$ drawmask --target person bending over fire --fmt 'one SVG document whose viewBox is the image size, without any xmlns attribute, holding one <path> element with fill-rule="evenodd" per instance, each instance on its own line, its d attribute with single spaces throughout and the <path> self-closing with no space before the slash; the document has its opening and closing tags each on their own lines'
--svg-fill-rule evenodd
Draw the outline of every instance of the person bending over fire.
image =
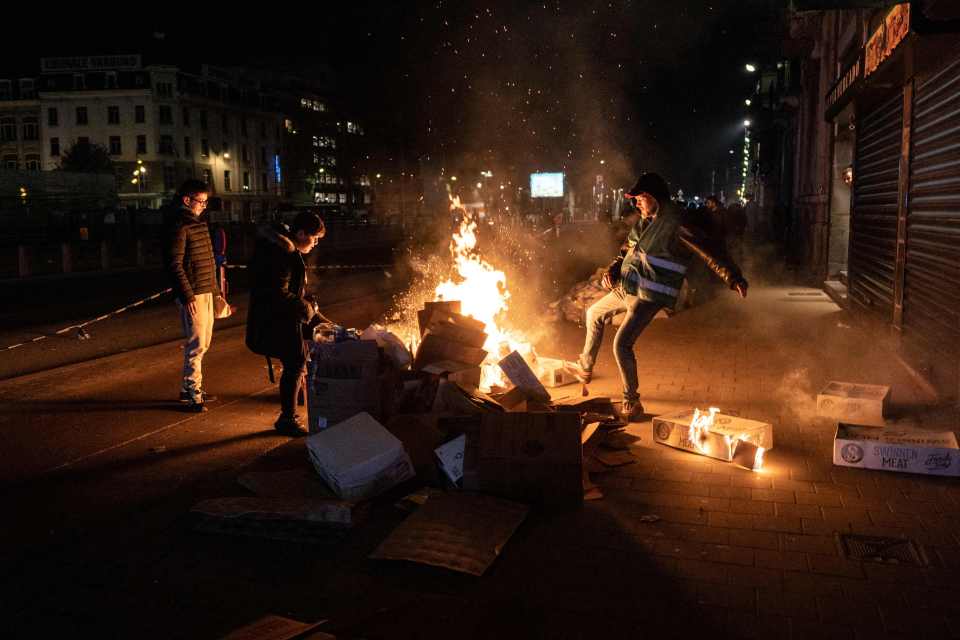
<svg viewBox="0 0 960 640">
<path fill-rule="evenodd" d="M 748 285 L 739 268 L 727 254 L 722 238 L 712 237 L 706 227 L 685 219 L 685 213 L 670 200 L 668 183 L 657 173 L 643 173 L 624 197 L 631 200 L 640 213 L 621 249 L 620 254 L 609 266 L 601 281 L 610 292 L 587 309 L 585 344 L 577 362 L 572 364 L 573 374 L 585 384 L 590 382 L 602 342 L 605 323 L 618 313 L 626 310 L 626 316 L 614 339 L 613 348 L 623 385 L 622 417 L 631 422 L 645 413 L 638 394 L 638 377 L 634 345 L 642 332 L 661 308 L 673 309 L 688 269 L 694 256 L 698 257 L 733 290 L 746 297 Z"/>
<path fill-rule="evenodd" d="M 282 434 L 294 437 L 306 435 L 306 429 L 296 413 L 296 401 L 306 369 L 307 351 L 302 329 L 320 313 L 315 302 L 306 294 L 307 286 L 306 268 L 303 257 L 311 251 L 325 234 L 325 225 L 318 215 L 305 211 L 297 214 L 291 227 L 282 224 L 261 229 L 251 265 L 251 289 L 246 331 L 246 345 L 254 353 L 280 359 L 283 367 L 279 385 L 281 412 L 274 426 Z"/>
</svg>

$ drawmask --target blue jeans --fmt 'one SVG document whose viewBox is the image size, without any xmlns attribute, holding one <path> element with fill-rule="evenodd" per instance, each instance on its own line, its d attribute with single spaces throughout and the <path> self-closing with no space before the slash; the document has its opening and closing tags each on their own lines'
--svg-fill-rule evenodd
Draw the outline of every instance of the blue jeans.
<svg viewBox="0 0 960 640">
<path fill-rule="evenodd" d="M 623 385 L 623 400 L 630 402 L 639 401 L 637 365 L 633 347 L 642 332 L 662 307 L 659 303 L 644 300 L 633 295 L 625 294 L 620 288 L 616 288 L 591 306 L 587 311 L 586 318 L 587 324 L 584 348 L 580 356 L 580 364 L 586 371 L 592 371 L 597 359 L 602 342 L 606 322 L 611 320 L 619 312 L 626 311 L 626 316 L 614 339 L 613 348 Z"/>
</svg>

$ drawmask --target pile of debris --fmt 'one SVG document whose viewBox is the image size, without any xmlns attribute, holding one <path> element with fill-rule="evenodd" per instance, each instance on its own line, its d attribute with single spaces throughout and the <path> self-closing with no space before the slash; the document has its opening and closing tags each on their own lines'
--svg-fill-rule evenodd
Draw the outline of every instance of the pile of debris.
<svg viewBox="0 0 960 640">
<path fill-rule="evenodd" d="M 550 322 L 556 322 L 564 320 L 581 325 L 585 324 L 585 311 L 593 304 L 609 292 L 599 283 L 607 269 L 601 267 L 587 279 L 573 285 L 563 297 L 549 304 L 546 314 L 546 320 Z"/>
<path fill-rule="evenodd" d="M 580 393 L 553 398 L 548 389 L 576 382 L 561 359 L 532 357 L 534 367 L 515 350 L 497 361 L 504 383 L 481 392 L 481 367 L 490 366 L 484 323 L 462 314 L 458 302 L 433 302 L 418 313 L 421 338 L 415 354 L 406 351 L 401 340 L 374 326 L 357 339 L 313 344 L 306 396 L 311 436 L 288 444 L 305 453 L 298 468 L 268 473 L 245 473 L 238 481 L 255 495 L 207 500 L 193 507 L 197 527 L 206 531 L 315 542 L 337 541 L 362 524 L 371 504 L 411 494 L 400 503 L 415 510 L 372 554 L 373 558 L 410 560 L 478 575 L 484 574 L 533 505 L 565 508 L 603 497 L 589 474 L 606 472 L 636 460 L 629 450 L 632 440 L 609 398 L 583 398 Z"/>
</svg>

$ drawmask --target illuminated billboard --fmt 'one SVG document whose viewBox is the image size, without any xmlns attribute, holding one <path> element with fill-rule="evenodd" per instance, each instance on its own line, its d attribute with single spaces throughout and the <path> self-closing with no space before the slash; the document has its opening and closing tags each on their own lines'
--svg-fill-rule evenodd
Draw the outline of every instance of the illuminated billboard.
<svg viewBox="0 0 960 640">
<path fill-rule="evenodd" d="M 534 173 L 530 175 L 530 194 L 532 198 L 563 197 L 564 193 L 564 173 Z"/>
</svg>

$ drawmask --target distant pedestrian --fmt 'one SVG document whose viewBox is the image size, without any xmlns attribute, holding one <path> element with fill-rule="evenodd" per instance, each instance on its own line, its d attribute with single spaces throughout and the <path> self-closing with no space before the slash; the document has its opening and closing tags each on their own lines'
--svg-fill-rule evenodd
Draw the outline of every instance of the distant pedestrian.
<svg viewBox="0 0 960 640">
<path fill-rule="evenodd" d="M 246 333 L 246 345 L 253 353 L 279 359 L 283 366 L 279 385 L 281 412 L 274 426 L 282 435 L 301 436 L 307 433 L 302 422 L 296 413 L 296 402 L 306 370 L 307 348 L 304 338 L 304 328 L 319 312 L 315 304 L 307 295 L 307 275 L 303 256 L 309 253 L 325 234 L 324 222 L 314 213 L 306 211 L 297 214 L 290 228 L 283 224 L 265 227 L 260 230 L 253 258 L 250 265 L 251 287 Z"/>
<path fill-rule="evenodd" d="M 640 176 L 635 185 L 624 196 L 632 200 L 642 215 L 631 230 L 620 254 L 609 267 L 603 278 L 603 285 L 611 291 L 588 309 L 584 349 L 572 367 L 573 373 L 585 384 L 589 382 L 601 347 L 605 323 L 619 312 L 626 311 L 626 315 L 614 339 L 614 351 L 623 386 L 623 401 L 621 413 L 625 420 L 636 420 L 644 411 L 638 393 L 638 375 L 634 345 L 642 332 L 661 308 L 670 308 L 675 305 L 689 266 L 696 255 L 731 289 L 746 297 L 748 285 L 737 266 L 703 229 L 688 222 L 687 217 L 670 199 L 668 185 L 659 174 L 647 173 Z"/>
<path fill-rule="evenodd" d="M 217 399 L 203 390 L 202 360 L 211 343 L 214 320 L 214 296 L 221 296 L 216 277 L 216 267 L 211 239 L 207 223 L 200 219 L 208 204 L 209 188 L 203 181 L 188 180 L 181 187 L 170 209 L 164 251 L 164 260 L 180 313 L 185 339 L 180 399 L 188 411 L 199 412 L 206 411 L 205 403 Z"/>
</svg>

